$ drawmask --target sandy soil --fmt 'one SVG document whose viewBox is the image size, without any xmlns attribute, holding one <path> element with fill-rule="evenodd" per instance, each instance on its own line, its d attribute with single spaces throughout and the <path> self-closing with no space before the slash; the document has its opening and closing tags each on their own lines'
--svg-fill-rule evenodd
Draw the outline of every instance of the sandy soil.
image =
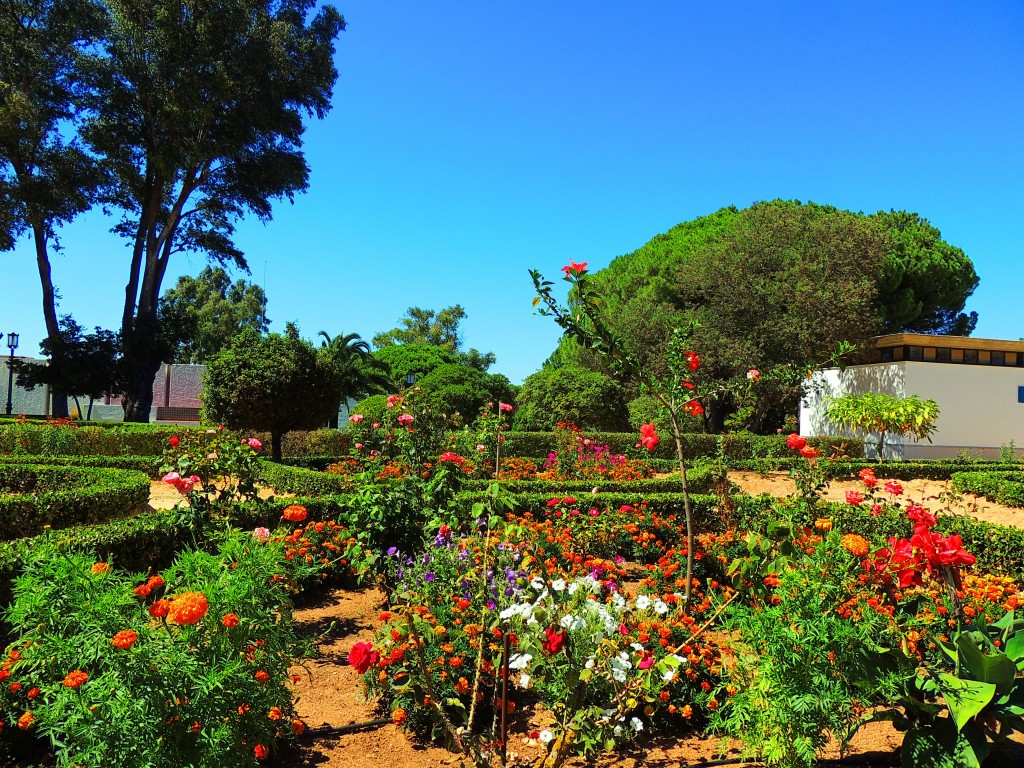
<svg viewBox="0 0 1024 768">
<path fill-rule="evenodd" d="M 950 490 L 948 481 L 915 479 L 908 481 L 900 481 L 904 491 L 902 499 L 916 501 L 932 511 L 945 510 L 959 514 L 965 514 L 989 522 L 1024 528 L 1024 509 L 1001 505 L 971 494 L 957 495 Z M 728 479 L 742 491 L 752 495 L 767 493 L 776 496 L 787 496 L 795 492 L 795 484 L 785 472 L 775 472 L 764 475 L 755 472 L 733 471 L 728 473 Z M 831 480 L 824 495 L 825 500 L 843 502 L 847 490 L 864 491 L 864 486 L 859 480 Z M 884 485 L 885 477 L 879 476 L 880 485 Z"/>
<path fill-rule="evenodd" d="M 149 510 L 162 510 L 171 509 L 182 500 L 181 494 L 171 485 L 158 480 L 151 481 L 149 505 Z M 293 494 L 280 493 L 268 488 L 261 488 L 259 494 L 261 498 L 268 498 L 272 496 L 281 497 L 287 497 Z"/>
<path fill-rule="evenodd" d="M 296 750 L 281 757 L 278 763 L 286 768 L 422 768 L 463 764 L 464 757 L 439 748 L 415 742 L 393 723 L 354 733 L 333 734 L 319 729 L 377 720 L 383 716 L 362 694 L 357 673 L 347 663 L 347 653 L 356 642 L 371 641 L 376 618 L 385 605 L 384 594 L 371 588 L 357 591 L 335 590 L 316 604 L 296 611 L 296 619 L 309 634 L 322 637 L 317 658 L 292 671 L 302 677 L 294 686 L 299 714 L 311 728 Z M 663 735 L 641 741 L 633 750 L 588 763 L 576 758 L 567 764 L 576 768 L 588 765 L 626 768 L 684 766 L 740 754 L 735 746 L 696 734 L 676 738 Z M 887 724 L 876 723 L 862 730 L 852 744 L 850 753 L 870 759 L 869 765 L 892 766 L 902 737 Z M 510 737 L 510 759 L 514 753 L 524 758 L 539 756 L 539 749 L 525 742 L 527 732 L 547 725 L 543 710 L 517 722 L 517 728 Z M 829 748 L 826 757 L 838 757 L 838 748 Z"/>
</svg>

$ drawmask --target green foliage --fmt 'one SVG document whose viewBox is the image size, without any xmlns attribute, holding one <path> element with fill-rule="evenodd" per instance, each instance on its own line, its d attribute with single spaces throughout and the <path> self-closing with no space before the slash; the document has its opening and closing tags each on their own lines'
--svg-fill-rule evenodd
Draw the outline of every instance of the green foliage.
<svg viewBox="0 0 1024 768">
<path fill-rule="evenodd" d="M 184 275 L 179 278 L 177 284 L 163 295 L 164 301 L 186 320 L 189 331 L 188 336 L 179 349 L 174 362 L 202 364 L 211 356 L 218 352 L 246 327 L 262 333 L 268 330 L 265 292 L 259 285 L 242 280 L 233 282 L 222 266 L 214 268 L 207 266 L 195 277 Z"/>
<path fill-rule="evenodd" d="M 649 371 L 664 371 L 663 351 L 673 329 L 689 319 L 701 323 L 691 342 L 705 360 L 696 381 L 723 381 L 741 376 L 750 368 L 765 370 L 776 364 L 806 365 L 822 358 L 841 340 L 862 343 L 881 331 L 911 330 L 934 322 L 935 332 L 950 332 L 976 279 L 969 260 L 958 250 L 937 239 L 938 232 L 914 214 L 895 213 L 864 216 L 821 205 L 772 200 L 741 210 L 731 207 L 677 226 L 591 276 L 596 289 L 605 299 L 604 312 L 613 330 L 623 339 L 628 349 Z M 773 431 L 796 406 L 799 389 L 781 383 L 760 388 L 756 412 L 745 426 L 757 432 Z M 727 399 L 705 404 L 712 428 L 717 432 L 734 405 Z M 584 355 L 584 365 L 595 364 Z"/>
<path fill-rule="evenodd" d="M 300 496 L 321 496 L 349 492 L 352 488 L 352 479 L 339 475 L 326 473 L 323 471 L 329 464 L 315 468 L 306 468 L 299 466 L 289 466 L 282 463 L 264 462 L 261 469 L 263 483 L 279 493 L 288 493 Z M 328 462 L 335 463 L 336 458 Z"/>
<path fill-rule="evenodd" d="M 75 399 L 80 417 L 90 418 L 93 401 L 114 389 L 117 377 L 119 342 L 116 334 L 97 327 L 93 333 L 83 335 L 82 329 L 69 314 L 60 319 L 60 331 L 56 337 L 49 337 L 40 343 L 41 352 L 49 359 L 48 364 L 22 362 L 16 366 L 18 385 L 30 390 L 38 386 L 49 386 L 52 393 L 61 396 L 69 396 Z M 78 397 L 88 397 L 88 412 L 84 414 L 78 401 Z"/>
<path fill-rule="evenodd" d="M 971 261 L 962 250 L 943 241 L 939 230 L 918 214 L 899 211 L 879 212 L 870 217 L 881 223 L 890 239 L 879 284 L 879 301 L 884 310 L 885 327 L 888 332 L 901 331 L 968 336 L 977 324 L 977 313 L 963 314 L 964 303 L 978 285 L 978 277 Z"/>
<path fill-rule="evenodd" d="M 518 393 L 517 408 L 513 422 L 515 430 L 532 431 L 552 430 L 557 422 L 571 422 L 585 430 L 616 431 L 627 431 L 629 424 L 623 392 L 618 383 L 604 374 L 579 368 L 567 366 L 555 369 L 543 369 L 527 377 Z"/>
<path fill-rule="evenodd" d="M 207 366 L 202 397 L 207 418 L 233 429 L 265 430 L 271 433 L 273 459 L 279 460 L 282 454 L 281 440 L 284 433 L 297 429 L 311 429 L 324 424 L 339 410 L 343 382 L 329 352 L 315 349 L 310 343 L 300 338 L 295 327 L 289 324 L 284 335 L 274 334 L 262 336 L 253 329 L 247 329 L 237 336 L 227 348 L 213 357 Z"/>
<path fill-rule="evenodd" d="M 810 767 L 831 733 L 842 738 L 855 727 L 863 708 L 892 701 L 901 684 L 897 655 L 885 647 L 899 641 L 889 627 L 887 617 L 869 611 L 856 623 L 838 616 L 833 607 L 847 600 L 855 588 L 859 562 L 842 549 L 838 533 L 828 537 L 794 567 L 781 567 L 776 575 L 778 583 L 771 600 L 737 603 L 731 608 L 724 628 L 739 634 L 735 664 L 727 666 L 718 694 L 724 705 L 712 718 L 711 727 L 745 742 L 745 754 L 771 766 Z"/>
<path fill-rule="evenodd" d="M 337 335 L 333 337 L 321 330 L 319 334 L 323 338 L 322 347 L 329 356 L 341 379 L 342 400 L 356 399 L 375 392 L 388 392 L 391 388 L 388 375 L 389 370 L 387 365 L 375 359 L 370 352 L 370 346 L 357 334 Z"/>
<path fill-rule="evenodd" d="M 993 502 L 1014 507 L 1024 507 L 1024 475 L 1019 467 L 1009 471 L 955 472 L 950 475 L 952 490 L 962 493 L 971 493 L 985 498 Z"/>
<path fill-rule="evenodd" d="M 885 434 L 893 434 L 918 440 L 929 439 L 936 428 L 935 423 L 939 415 L 938 404 L 933 400 L 923 400 L 917 395 L 902 397 L 881 393 L 868 392 L 859 394 L 849 393 L 830 401 L 827 410 L 827 418 L 837 425 L 865 434 L 875 433 L 879 435 L 876 448 L 879 459 L 883 458 Z"/>
<path fill-rule="evenodd" d="M 57 746 L 58 766 L 166 766 L 199 765 L 256 766 L 256 744 L 272 749 L 291 734 L 294 707 L 287 683 L 290 660 L 305 653 L 291 620 L 287 590 L 279 577 L 286 565 L 280 544 L 253 545 L 251 535 L 239 533 L 225 540 L 216 554 L 195 551 L 183 553 L 158 581 L 114 569 L 94 568 L 95 558 L 43 548 L 35 554 L 15 586 L 15 601 L 5 616 L 13 630 L 11 676 L 24 684 L 18 692 L 5 691 L 3 703 L 9 723 L 31 710 L 36 728 Z M 175 597 L 189 592 L 202 594 L 209 607 L 192 624 L 152 620 L 146 605 L 159 597 Z M 88 680 L 75 689 L 62 682 L 71 671 L 85 672 Z M 111 639 L 128 629 L 136 636 L 129 648 L 116 647 Z M 221 618 L 230 613 L 238 617 L 237 625 L 227 626 Z M 24 692 L 38 687 L 39 693 L 30 702 Z M 146 597 L 132 588 L 147 584 Z"/>
<path fill-rule="evenodd" d="M 653 396 L 649 394 L 642 394 L 628 402 L 627 406 L 630 424 L 637 432 L 645 423 L 653 423 L 659 433 L 668 433 L 671 427 L 668 412 L 660 402 Z"/>
<path fill-rule="evenodd" d="M 399 388 L 406 386 L 408 374 L 413 374 L 417 382 L 438 367 L 447 364 L 457 364 L 459 360 L 458 355 L 441 347 L 423 343 L 408 343 L 388 346 L 376 350 L 372 354 L 375 359 L 387 365 L 391 371 L 390 379 L 394 387 Z"/>
<path fill-rule="evenodd" d="M 511 402 L 515 395 L 509 380 L 501 374 L 489 374 L 463 364 L 441 364 L 415 382 L 418 393 L 417 402 L 436 414 L 444 414 L 455 426 L 471 422 L 488 403 Z"/>
<path fill-rule="evenodd" d="M 145 507 L 148 503 L 150 482 L 144 473 L 129 470 L 0 463 L 0 538 L 6 540 L 35 535 L 47 527 L 63 528 L 84 523 L 104 521 Z"/>
<path fill-rule="evenodd" d="M 412 344 L 432 346 L 452 354 L 462 363 L 481 371 L 486 371 L 495 361 L 495 356 L 492 352 L 484 353 L 472 348 L 466 353 L 461 352 L 462 336 L 459 325 L 467 316 L 463 307 L 457 304 L 437 311 L 414 307 L 409 308 L 405 317 L 400 319 L 401 327 L 377 334 L 372 340 L 373 345 L 380 350 Z"/>
</svg>

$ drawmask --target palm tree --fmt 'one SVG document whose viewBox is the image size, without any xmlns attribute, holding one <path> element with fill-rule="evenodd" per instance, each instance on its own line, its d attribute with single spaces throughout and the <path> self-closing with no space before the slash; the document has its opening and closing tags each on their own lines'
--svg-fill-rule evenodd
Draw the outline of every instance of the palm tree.
<svg viewBox="0 0 1024 768">
<path fill-rule="evenodd" d="M 342 382 L 341 390 L 343 399 L 360 399 L 368 395 L 390 391 L 394 388 L 390 380 L 390 370 L 388 366 L 372 357 L 370 345 L 357 334 L 339 334 L 333 337 L 321 329 L 318 335 L 322 337 L 321 353 L 327 355 L 337 369 Z M 336 415 L 329 427 L 338 428 Z"/>
</svg>

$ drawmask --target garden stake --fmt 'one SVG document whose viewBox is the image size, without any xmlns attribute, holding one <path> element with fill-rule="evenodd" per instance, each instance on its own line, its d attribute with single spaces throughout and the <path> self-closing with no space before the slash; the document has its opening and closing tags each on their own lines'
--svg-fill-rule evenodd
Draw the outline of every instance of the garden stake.
<svg viewBox="0 0 1024 768">
<path fill-rule="evenodd" d="M 508 699 L 509 655 L 510 644 L 508 632 L 504 632 L 503 637 L 502 684 L 502 693 L 501 700 L 502 704 L 500 738 L 500 746 L 501 764 L 504 768 L 506 764 L 507 752 L 507 721 Z"/>
</svg>

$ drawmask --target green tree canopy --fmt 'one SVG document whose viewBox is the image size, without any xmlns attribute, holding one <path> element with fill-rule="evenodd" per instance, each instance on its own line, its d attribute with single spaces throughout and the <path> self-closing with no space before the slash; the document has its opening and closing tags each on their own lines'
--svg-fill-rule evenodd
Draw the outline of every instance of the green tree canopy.
<svg viewBox="0 0 1024 768">
<path fill-rule="evenodd" d="M 117 385 L 120 345 L 117 334 L 97 327 L 93 333 L 84 334 L 81 326 L 69 315 L 61 317 L 59 334 L 56 339 L 47 338 L 39 344 L 43 354 L 50 359 L 49 364 L 23 362 L 17 366 L 18 385 L 30 390 L 38 386 L 49 386 L 52 394 L 74 398 L 80 415 L 90 419 L 93 401 L 114 390 Z M 79 397 L 89 398 L 88 412 L 83 415 Z"/>
<path fill-rule="evenodd" d="M 939 232 L 918 215 L 895 212 L 865 215 L 816 204 L 776 200 L 741 210 L 732 207 L 677 226 L 593 275 L 593 284 L 605 298 L 606 318 L 636 357 L 657 372 L 664 370 L 663 351 L 672 328 L 693 320 L 701 324 L 692 341 L 705 363 L 697 374 L 706 381 L 722 381 L 743 375 L 749 368 L 766 369 L 776 365 L 803 365 L 826 358 L 840 340 L 863 345 L 875 334 L 906 329 L 936 332 L 968 332 L 976 321 L 961 310 L 978 281 L 970 261 L 960 250 L 943 242 Z M 764 431 L 779 426 L 784 415 L 795 408 L 799 389 L 787 386 L 775 392 L 763 391 L 749 427 Z M 591 355 L 565 339 L 550 364 L 573 363 L 601 369 Z M 724 397 L 706 404 L 706 428 L 718 432 L 734 405 Z"/>
<path fill-rule="evenodd" d="M 50 253 L 60 247 L 55 233 L 63 225 L 91 207 L 97 197 L 104 175 L 96 158 L 86 152 L 69 126 L 74 124 L 81 107 L 81 95 L 88 90 L 88 52 L 105 28 L 102 6 L 92 0 L 5 0 L 0 11 L 0 251 L 9 250 L 25 232 L 32 237 L 42 292 L 42 306 L 52 366 L 60 367 L 64 342 L 57 314 L 58 293 L 51 274 Z M 54 416 L 67 416 L 66 397 L 54 399 Z"/>
<path fill-rule="evenodd" d="M 601 373 L 573 366 L 544 369 L 527 377 L 517 395 L 517 409 L 514 416 L 514 429 L 530 431 L 551 431 L 557 422 L 570 421 L 584 429 L 603 431 L 630 431 L 629 418 L 622 388 L 615 380 Z"/>
<path fill-rule="evenodd" d="M 467 316 L 463 307 L 457 304 L 437 311 L 410 306 L 405 317 L 400 319 L 401 326 L 374 336 L 371 343 L 380 351 L 398 345 L 423 344 L 432 346 L 460 356 L 467 365 L 485 371 L 496 361 L 493 352 L 483 353 L 474 348 L 462 353 L 462 333 L 459 325 Z"/>
<path fill-rule="evenodd" d="M 330 351 L 325 348 L 318 350 L 309 342 L 300 338 L 297 328 L 289 323 L 284 334 L 263 335 L 251 328 L 245 329 L 223 350 L 208 361 L 202 396 L 206 418 L 234 429 L 249 429 L 271 432 L 272 458 L 280 460 L 282 435 L 291 430 L 312 429 L 322 426 L 338 411 L 344 382 Z"/>
<path fill-rule="evenodd" d="M 197 277 L 181 276 L 175 287 L 165 292 L 164 301 L 179 316 L 187 320 L 189 332 L 173 362 L 201 364 L 228 344 L 232 338 L 246 328 L 252 328 L 261 333 L 268 329 L 265 293 L 259 285 L 240 280 L 234 282 L 223 268 L 206 266 Z"/>
<path fill-rule="evenodd" d="M 397 345 L 386 346 L 371 353 L 373 358 L 388 367 L 390 371 L 390 381 L 395 388 L 406 387 L 407 377 L 411 372 L 417 382 L 441 365 L 456 364 L 461 361 L 458 355 L 441 347 L 423 343 L 405 343 Z"/>
<path fill-rule="evenodd" d="M 184 251 L 204 254 L 217 262 L 246 268 L 245 256 L 233 242 L 234 222 L 251 213 L 264 223 L 272 217 L 272 201 L 292 198 L 307 188 L 309 173 L 301 147 L 305 116 L 322 117 L 328 110 L 337 73 L 333 64 L 334 42 L 345 23 L 335 7 L 310 0 L 219 0 L 210 4 L 171 0 L 104 0 L 108 24 L 95 58 L 95 88 L 86 100 L 90 108 L 81 132 L 86 144 L 114 173 L 106 203 L 124 215 L 115 230 L 130 242 L 132 250 L 122 320 L 122 334 L 134 325 L 136 334 L 156 314 L 162 281 L 173 255 Z M 152 388 L 142 384 L 162 363 L 144 343 L 125 350 L 126 364 L 140 371 L 125 399 L 125 420 L 147 420 Z"/>
<path fill-rule="evenodd" d="M 488 402 L 511 402 L 515 397 L 514 389 L 508 379 L 500 374 L 489 374 L 461 363 L 446 363 L 438 366 L 416 382 L 416 386 L 422 391 L 420 401 L 425 404 L 435 413 L 445 414 L 449 419 L 457 423 L 470 423 Z"/>
<path fill-rule="evenodd" d="M 318 335 L 323 339 L 321 347 L 335 367 L 341 380 L 341 395 L 343 401 L 362 398 L 370 394 L 387 392 L 395 388 L 391 383 L 390 370 L 386 364 L 373 358 L 369 345 L 357 334 L 339 334 L 333 337 L 321 330 Z M 330 426 L 337 428 L 337 411 L 330 421 Z"/>
</svg>

